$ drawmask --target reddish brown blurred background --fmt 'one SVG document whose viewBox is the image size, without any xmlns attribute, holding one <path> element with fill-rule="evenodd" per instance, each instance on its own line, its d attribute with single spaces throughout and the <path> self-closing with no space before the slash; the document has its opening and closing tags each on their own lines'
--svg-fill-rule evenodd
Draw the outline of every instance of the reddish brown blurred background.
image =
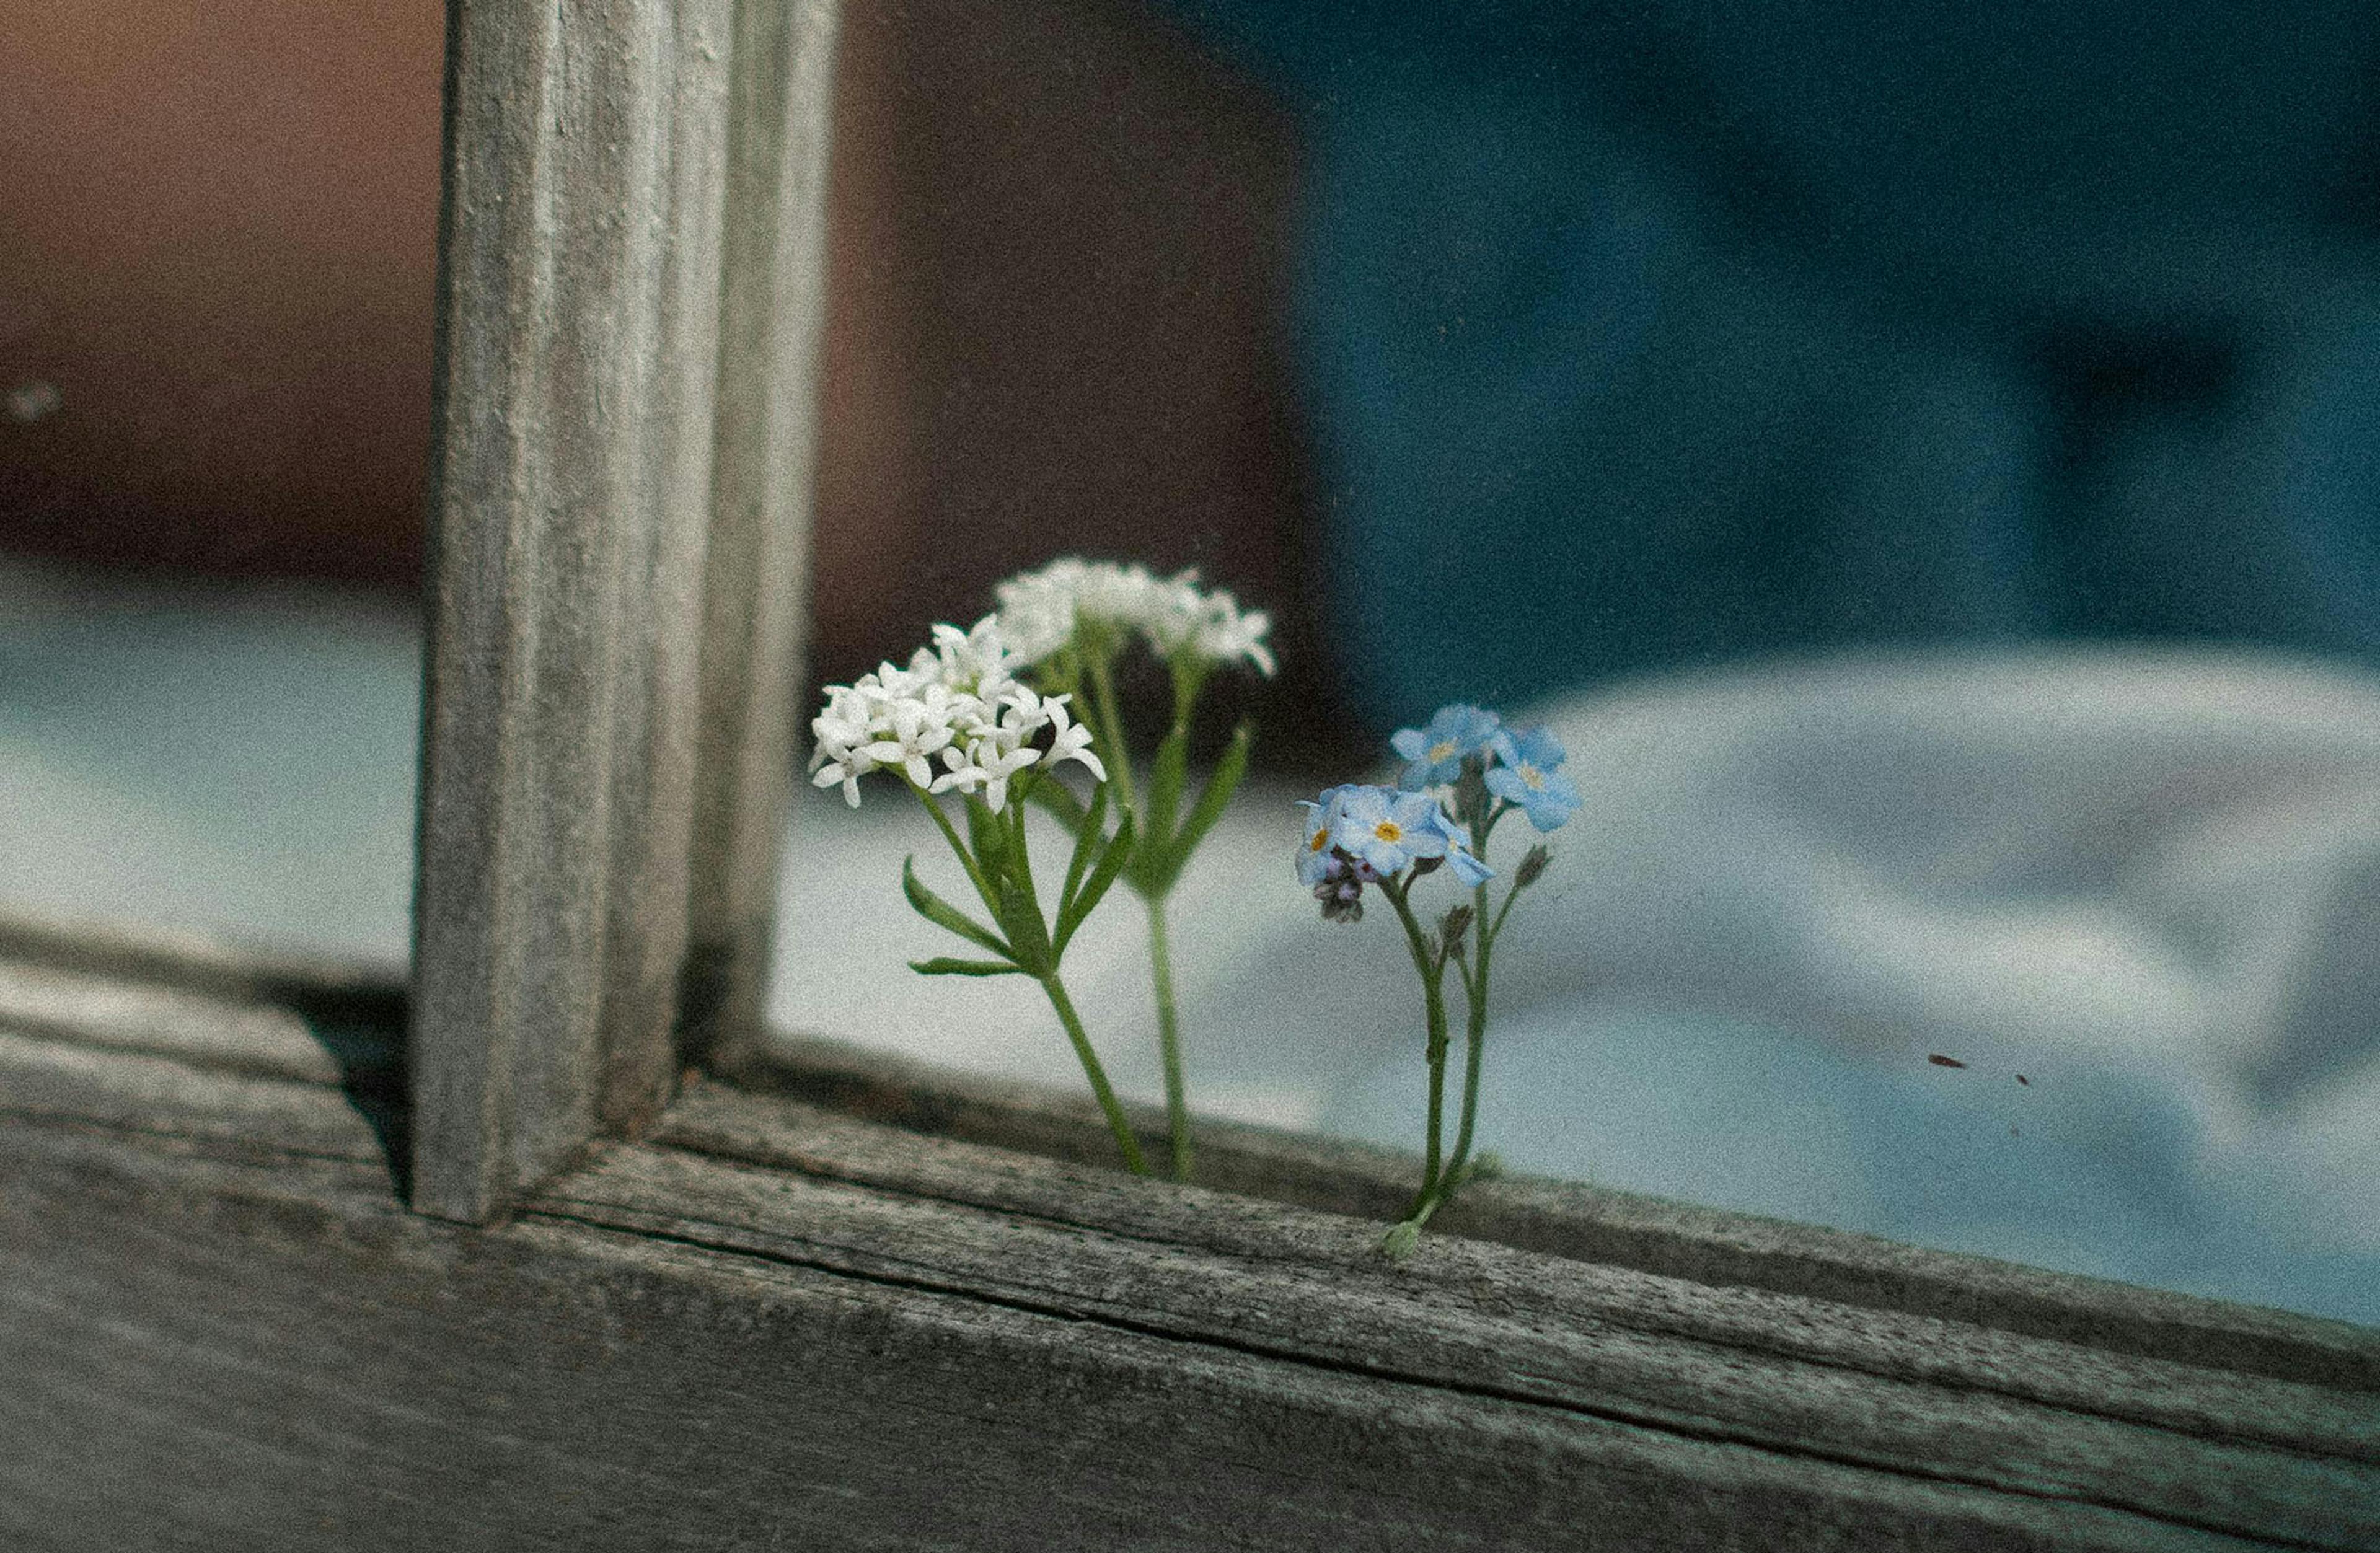
<svg viewBox="0 0 2380 1553">
<path fill-rule="evenodd" d="M 927 622 L 976 611 L 994 577 L 1070 548 L 1201 567 L 1249 597 L 1290 605 L 1305 588 L 1299 539 L 1302 461 L 1279 342 L 1293 156 L 1285 120 L 1258 95 L 1130 0 L 936 0 L 846 7 L 837 93 L 819 524 L 818 668 L 840 673 L 914 640 Z M 55 384 L 55 410 L 37 394 L 0 419 L 0 545 L 116 565 L 311 577 L 404 590 L 419 581 L 429 390 L 443 7 L 424 0 L 125 0 L 120 5 L 20 8 L 0 40 L 0 389 Z"/>
</svg>

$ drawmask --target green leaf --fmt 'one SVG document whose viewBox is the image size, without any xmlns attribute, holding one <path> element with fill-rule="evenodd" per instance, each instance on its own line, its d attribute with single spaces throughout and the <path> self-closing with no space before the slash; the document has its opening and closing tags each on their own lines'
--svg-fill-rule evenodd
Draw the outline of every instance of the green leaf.
<svg viewBox="0 0 2380 1553">
<path fill-rule="evenodd" d="M 1158 748 L 1154 760 L 1148 800 L 1143 808 L 1143 843 L 1156 844 L 1160 848 L 1175 828 L 1185 780 L 1189 736 L 1187 723 L 1177 723 Z"/>
<path fill-rule="evenodd" d="M 977 923 L 925 887 L 916 875 L 913 856 L 904 860 L 903 892 L 914 909 L 930 921 L 998 954 L 1014 957 L 1009 946 L 988 928 Z"/>
<path fill-rule="evenodd" d="M 958 976 L 983 977 L 1012 974 L 1024 974 L 1021 967 L 1006 960 L 982 961 L 937 957 L 929 960 L 909 962 L 913 971 L 925 976 Z"/>
<path fill-rule="evenodd" d="M 1087 811 L 1081 811 L 1079 822 L 1075 829 L 1075 841 L 1061 892 L 1059 908 L 1062 918 L 1070 906 L 1103 838 L 1102 831 L 1108 800 L 1108 787 L 1104 783 L 1095 786 L 1092 801 Z"/>
<path fill-rule="evenodd" d="M 1135 827 L 1128 818 L 1108 842 L 1088 880 L 1061 916 L 1055 937 L 1055 952 L 1061 954 L 1075 930 L 1099 904 L 1126 865 L 1135 848 Z"/>
<path fill-rule="evenodd" d="M 978 794 L 970 793 L 965 797 L 969 843 L 983 872 L 995 882 L 1009 873 L 1005 830 L 999 818 Z"/>
<path fill-rule="evenodd" d="M 1005 836 L 1011 875 L 1028 897 L 1038 903 L 1038 890 L 1032 874 L 1026 828 L 1026 818 L 1023 805 L 1013 798 L 1000 817 Z"/>
<path fill-rule="evenodd" d="M 999 883 L 1002 905 L 1001 923 L 1009 934 L 1010 945 L 1006 952 L 1021 968 L 1035 976 L 1046 976 L 1055 965 L 1056 954 L 1037 903 L 1029 890 L 1004 877 Z"/>
<path fill-rule="evenodd" d="M 1254 734 L 1252 723 L 1241 722 L 1201 793 L 1197 802 L 1173 841 L 1168 860 L 1169 871 L 1158 884 L 1159 891 L 1169 890 L 1192 854 L 1226 808 L 1246 773 Z"/>
<path fill-rule="evenodd" d="M 1150 789 L 1142 808 L 1140 839 L 1124 877 L 1137 892 L 1150 896 L 1161 892 L 1173 870 L 1172 838 L 1175 831 L 1186 773 L 1188 726 L 1178 722 L 1159 747 L 1153 766 Z"/>
<path fill-rule="evenodd" d="M 1070 835 L 1080 836 L 1083 831 L 1086 812 L 1084 806 L 1064 784 L 1053 776 L 1031 783 L 1026 795 L 1027 801 L 1038 805 L 1058 819 Z M 1095 793 L 1095 801 L 1104 795 L 1104 785 Z"/>
</svg>

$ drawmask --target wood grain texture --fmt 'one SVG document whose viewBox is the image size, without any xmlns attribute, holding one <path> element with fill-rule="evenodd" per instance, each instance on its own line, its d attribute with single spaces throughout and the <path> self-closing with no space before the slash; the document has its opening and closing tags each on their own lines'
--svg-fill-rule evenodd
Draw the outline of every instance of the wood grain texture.
<svg viewBox="0 0 2380 1553">
<path fill-rule="evenodd" d="M 674 1066 L 671 1036 L 684 954 L 704 557 L 712 443 L 731 0 L 452 0 L 430 564 L 414 1043 L 417 1203 L 431 1212 L 478 1220 L 579 1147 L 599 1123 L 632 1129 L 662 1100 Z"/>
<path fill-rule="evenodd" d="M 1917 1247 L 1874 1237 L 1568 1182 L 1516 1176 L 1474 1184 L 1432 1224 L 1436 1231 L 1580 1261 L 1613 1264 L 1709 1286 L 1761 1289 L 1880 1311 L 1906 1312 L 2103 1350 L 2288 1380 L 2338 1384 L 2380 1396 L 2380 1334 L 2362 1326 Z M 838 1041 L 773 1033 L 720 1049 L 711 1070 L 748 1091 L 784 1095 L 893 1127 L 1082 1163 L 1104 1163 L 1114 1147 L 1104 1120 L 1087 1096 L 941 1070 Z M 1388 1221 L 1409 1201 L 1418 1163 L 1398 1151 L 1207 1118 L 1199 1122 L 1201 1184 L 1316 1209 Z M 1164 1117 L 1155 1107 L 1126 1108 L 1145 1139 L 1162 1136 Z"/>
<path fill-rule="evenodd" d="M 686 1055 L 697 1056 L 721 1034 L 756 1029 L 764 1005 L 783 820 L 791 776 L 808 599 L 820 346 L 824 313 L 825 200 L 837 6 L 833 0 L 736 0 L 729 119 L 729 150 L 712 506 L 703 620 L 701 725 L 692 849 Z"/>
<path fill-rule="evenodd" d="M 644 1142 L 604 1144 L 488 1229 L 406 1214 L 392 1195 L 380 1132 L 322 1070 L 279 1058 L 287 1030 L 249 1009 L 203 1037 L 125 1047 L 78 1038 L 69 1015 L 0 1040 L 0 1546 L 32 1547 L 2380 1547 L 2380 1388 L 2354 1378 L 2380 1333 L 2267 1314 L 2266 1342 L 2303 1341 L 2350 1361 L 2324 1381 L 2034 1335 L 1949 1316 L 1436 1235 L 1402 1267 L 1376 1257 L 1377 1221 L 914 1131 L 707 1080 L 689 1088 Z M 1367 1165 L 1313 1142 L 1307 1181 L 1360 1192 Z"/>
</svg>

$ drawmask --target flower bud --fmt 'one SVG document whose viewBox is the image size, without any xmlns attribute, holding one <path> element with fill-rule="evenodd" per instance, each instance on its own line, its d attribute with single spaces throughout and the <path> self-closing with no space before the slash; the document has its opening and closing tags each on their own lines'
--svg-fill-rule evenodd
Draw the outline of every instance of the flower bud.
<svg viewBox="0 0 2380 1553">
<path fill-rule="evenodd" d="M 1514 878 L 1514 889 L 1523 889 L 1534 884 L 1545 872 L 1549 863 L 1550 852 L 1543 843 L 1532 847 L 1524 855 L 1518 867 Z"/>
<path fill-rule="evenodd" d="M 1329 921 L 1359 922 L 1363 915 L 1362 894 L 1364 882 L 1359 879 L 1343 874 L 1338 877 L 1327 879 L 1315 886 L 1313 892 L 1320 906 L 1323 919 Z"/>
<path fill-rule="evenodd" d="M 1440 925 L 1441 941 L 1446 953 L 1458 956 L 1463 952 L 1464 937 L 1473 920 L 1474 909 L 1469 904 L 1459 904 L 1447 912 Z"/>
</svg>

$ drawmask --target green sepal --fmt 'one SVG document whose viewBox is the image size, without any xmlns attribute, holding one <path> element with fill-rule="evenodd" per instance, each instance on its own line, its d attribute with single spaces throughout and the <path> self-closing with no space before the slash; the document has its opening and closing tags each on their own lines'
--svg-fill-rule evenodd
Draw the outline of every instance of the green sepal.
<svg viewBox="0 0 2380 1553">
<path fill-rule="evenodd" d="M 989 961 L 967 960 L 945 957 L 937 957 L 929 960 L 910 962 L 910 968 L 919 974 L 929 976 L 958 976 L 983 977 L 1013 974 L 1024 974 L 1022 967 L 1007 960 Z"/>
<path fill-rule="evenodd" d="M 1055 951 L 1061 953 L 1077 928 L 1096 907 L 1122 872 L 1135 850 L 1135 826 L 1128 817 L 1106 843 L 1097 864 L 1082 889 L 1062 912 L 1055 934 Z"/>
<path fill-rule="evenodd" d="M 912 907 L 928 919 L 953 933 L 1003 956 L 1014 957 L 1009 946 L 987 928 L 979 925 L 924 886 L 915 874 L 913 856 L 904 859 L 903 892 Z"/>
</svg>

